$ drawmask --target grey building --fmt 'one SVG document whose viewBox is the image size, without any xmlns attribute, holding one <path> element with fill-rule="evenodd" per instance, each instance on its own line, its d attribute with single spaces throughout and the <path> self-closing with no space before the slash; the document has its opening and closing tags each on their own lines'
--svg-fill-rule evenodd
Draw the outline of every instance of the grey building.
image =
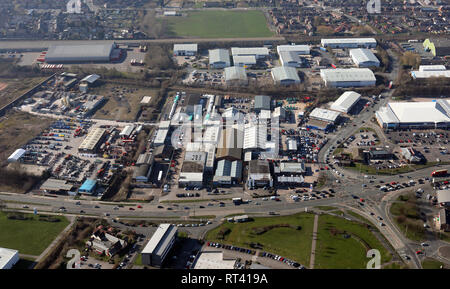
<svg viewBox="0 0 450 289">
<path fill-rule="evenodd" d="M 277 67 L 273 68 L 271 72 L 272 76 L 273 79 L 276 84 L 287 85 L 297 84 L 300 83 L 300 79 L 298 75 L 297 71 L 294 67 L 286 66 L 280 66 L 282 67 Z"/>
<path fill-rule="evenodd" d="M 144 248 L 141 253 L 142 257 L 142 263 L 145 265 L 160 267 L 164 261 L 174 244 L 177 236 L 177 228 L 170 224 L 160 224 L 155 232 L 152 237 Z"/>
<path fill-rule="evenodd" d="M 254 104 L 254 108 L 255 112 L 260 113 L 261 110 L 271 110 L 271 97 L 266 95 L 256 95 L 255 97 Z"/>
<path fill-rule="evenodd" d="M 216 49 L 212 50 L 209 50 L 209 63 L 211 68 L 218 69 L 224 68 L 230 66 L 230 56 L 228 50 L 224 49 Z"/>
<path fill-rule="evenodd" d="M 48 63 L 75 63 L 98 62 L 109 62 L 111 59 L 111 55 L 115 47 L 115 43 L 110 43 L 108 44 L 94 44 L 72 45 L 51 45 L 49 48 L 45 57 L 45 61 Z"/>
</svg>

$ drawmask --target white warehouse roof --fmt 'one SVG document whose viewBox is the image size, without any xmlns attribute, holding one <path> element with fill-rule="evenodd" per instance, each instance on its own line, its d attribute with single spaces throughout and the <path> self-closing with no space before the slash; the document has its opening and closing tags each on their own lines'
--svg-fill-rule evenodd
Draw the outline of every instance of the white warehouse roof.
<svg viewBox="0 0 450 289">
<path fill-rule="evenodd" d="M 383 123 L 435 123 L 450 122 L 450 101 L 441 99 L 434 102 L 400 102 L 388 103 L 387 107 L 382 107 L 377 113 L 377 117 L 380 118 Z"/>
<path fill-rule="evenodd" d="M 231 52 L 233 56 L 240 55 L 248 55 L 263 56 L 267 56 L 269 55 L 269 51 L 267 47 L 246 47 L 242 48 L 238 47 L 232 47 L 231 50 Z"/>
<path fill-rule="evenodd" d="M 296 52 L 299 54 L 310 54 L 310 46 L 308 45 L 280 45 L 278 46 L 277 47 L 277 52 L 279 53 L 283 51 L 289 51 Z"/>
<path fill-rule="evenodd" d="M 190 51 L 197 52 L 198 48 L 198 44 L 174 44 L 174 51 Z"/>
<path fill-rule="evenodd" d="M 231 67 L 226 67 L 224 70 L 225 81 L 237 80 L 241 80 L 246 81 L 247 79 L 247 75 L 244 67 L 237 66 L 233 66 Z"/>
<path fill-rule="evenodd" d="M 87 82 L 91 84 L 93 83 L 100 78 L 100 76 L 96 74 L 93 74 L 89 75 L 82 79 L 81 82 Z"/>
<path fill-rule="evenodd" d="M 26 150 L 22 149 L 18 149 L 14 151 L 8 158 L 8 162 L 15 162 L 19 160 L 26 152 Z"/>
<path fill-rule="evenodd" d="M 441 77 L 443 77 L 450 78 L 450 70 L 440 71 L 441 70 L 437 70 L 431 71 L 427 70 L 425 71 L 411 71 L 411 75 L 414 79 L 421 78 Z"/>
<path fill-rule="evenodd" d="M 363 48 L 360 48 L 356 49 L 350 49 L 349 54 L 352 58 L 355 63 L 359 66 L 377 66 L 381 65 L 378 59 L 371 50 Z"/>
<path fill-rule="evenodd" d="M 11 269 L 19 260 L 19 252 L 16 250 L 4 248 L 0 248 L 0 270 L 3 269 Z"/>
<path fill-rule="evenodd" d="M 331 39 L 321 39 L 321 43 L 324 47 L 331 44 L 332 45 L 343 45 L 341 44 L 348 45 L 355 44 L 360 45 L 371 44 L 375 44 L 375 46 L 377 42 L 375 38 L 335 38 Z"/>
<path fill-rule="evenodd" d="M 310 117 L 313 118 L 329 122 L 333 122 L 334 123 L 338 117 L 339 117 L 340 113 L 335 111 L 319 108 L 315 108 L 310 114 Z"/>
<path fill-rule="evenodd" d="M 256 57 L 253 55 L 234 55 L 233 58 L 233 62 L 235 66 L 251 65 L 255 65 L 256 63 Z"/>
<path fill-rule="evenodd" d="M 49 63 L 53 62 L 106 62 L 110 61 L 110 56 L 115 46 L 114 42 L 107 44 L 94 44 L 72 45 L 51 45 L 49 48 L 45 57 L 45 61 Z"/>
<path fill-rule="evenodd" d="M 224 49 L 215 49 L 213 50 L 209 50 L 209 63 L 212 64 L 219 62 L 223 62 L 227 64 L 229 67 L 230 62 L 230 58 L 228 50 Z"/>
<path fill-rule="evenodd" d="M 346 91 L 332 104 L 330 108 L 337 111 L 346 113 L 360 100 L 361 96 L 360 94 L 353 91 Z"/>
<path fill-rule="evenodd" d="M 371 70 L 367 68 L 359 68 L 341 69 L 321 69 L 320 73 L 324 81 L 333 83 L 340 82 L 375 82 L 376 80 L 375 76 Z"/>
<path fill-rule="evenodd" d="M 272 78 L 273 76 L 274 81 L 278 82 L 291 81 L 298 83 L 300 82 L 300 79 L 295 68 L 286 66 L 282 66 L 280 67 L 276 67 L 271 70 Z"/>
<path fill-rule="evenodd" d="M 169 224 L 160 224 L 156 230 L 152 237 L 144 248 L 141 253 L 144 254 L 146 253 L 151 254 L 155 254 L 160 255 L 159 252 L 164 252 L 169 245 L 171 238 L 175 235 L 177 231 L 176 227 Z"/>
<path fill-rule="evenodd" d="M 443 71 L 447 70 L 445 66 L 446 65 L 420 65 L 419 67 L 419 71 Z"/>
</svg>

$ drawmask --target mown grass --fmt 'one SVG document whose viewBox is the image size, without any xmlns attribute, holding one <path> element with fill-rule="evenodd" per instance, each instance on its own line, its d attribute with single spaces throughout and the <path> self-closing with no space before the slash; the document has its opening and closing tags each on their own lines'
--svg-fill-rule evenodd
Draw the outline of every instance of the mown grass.
<svg viewBox="0 0 450 289">
<path fill-rule="evenodd" d="M 425 229 L 423 226 L 423 222 L 420 218 L 419 209 L 418 211 L 417 201 L 413 194 L 409 194 L 407 195 L 398 197 L 396 202 L 392 204 L 390 208 L 390 212 L 392 215 L 395 223 L 402 233 L 409 239 L 416 241 L 422 241 L 425 237 Z"/>
</svg>

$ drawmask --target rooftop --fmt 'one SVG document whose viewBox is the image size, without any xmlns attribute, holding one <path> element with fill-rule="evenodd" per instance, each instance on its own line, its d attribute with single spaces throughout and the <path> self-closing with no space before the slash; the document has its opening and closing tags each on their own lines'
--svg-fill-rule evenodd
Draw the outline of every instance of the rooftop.
<svg viewBox="0 0 450 289">
<path fill-rule="evenodd" d="M 330 108 L 333 110 L 335 110 L 343 112 L 348 112 L 349 109 L 357 102 L 358 102 L 361 97 L 361 95 L 360 94 L 353 91 L 346 91 L 332 104 Z"/>
<path fill-rule="evenodd" d="M 160 255 L 160 252 L 164 252 L 164 251 L 169 244 L 171 240 L 175 235 L 177 231 L 176 227 L 169 224 L 160 224 L 151 238 L 142 251 L 143 255 L 144 253 Z"/>
<path fill-rule="evenodd" d="M 321 75 L 324 81 L 330 82 L 347 81 L 347 82 L 352 81 L 376 81 L 375 76 L 371 70 L 367 68 L 353 68 L 345 69 L 340 68 L 336 69 L 321 69 Z"/>
<path fill-rule="evenodd" d="M 296 82 L 300 82 L 300 78 L 299 77 L 296 69 L 292 67 L 284 66 L 280 66 L 282 67 L 278 67 L 272 68 L 272 71 L 271 71 L 273 79 L 278 82 L 280 82 L 286 80 L 292 80 Z"/>
<path fill-rule="evenodd" d="M 205 251 L 200 253 L 200 255 L 195 262 L 194 267 L 194 269 L 234 269 L 234 265 L 236 264 L 236 260 L 230 260 L 224 259 L 222 251 Z"/>
</svg>

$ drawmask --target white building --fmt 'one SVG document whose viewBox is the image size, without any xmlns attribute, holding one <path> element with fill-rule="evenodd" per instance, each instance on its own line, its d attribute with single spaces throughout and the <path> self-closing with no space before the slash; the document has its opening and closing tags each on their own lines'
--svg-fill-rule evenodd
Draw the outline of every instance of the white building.
<svg viewBox="0 0 450 289">
<path fill-rule="evenodd" d="M 156 136 L 153 142 L 153 145 L 156 146 L 162 145 L 164 144 L 168 134 L 168 129 L 159 129 L 156 134 Z"/>
<path fill-rule="evenodd" d="M 198 48 L 198 44 L 174 44 L 174 47 L 173 52 L 175 56 L 193 56 L 197 54 Z"/>
<path fill-rule="evenodd" d="M 441 77 L 450 78 L 450 70 L 432 70 L 434 71 L 429 70 L 426 70 L 422 71 L 411 71 L 411 75 L 413 79 L 420 79 L 437 77 Z"/>
<path fill-rule="evenodd" d="M 253 55 L 235 55 L 234 57 L 233 55 L 233 60 L 234 66 L 247 67 L 253 66 L 257 64 L 256 57 Z"/>
<path fill-rule="evenodd" d="M 445 71 L 447 70 L 445 66 L 446 65 L 420 65 L 419 67 L 419 71 Z"/>
<path fill-rule="evenodd" d="M 371 70 L 367 68 L 352 68 L 348 69 L 321 69 L 320 74 L 324 82 L 326 87 L 354 87 L 373 86 L 376 84 L 376 80 L 375 76 Z"/>
<path fill-rule="evenodd" d="M 350 49 L 349 54 L 355 64 L 359 67 L 378 67 L 380 66 L 380 62 L 378 59 L 370 49 L 363 48 L 359 48 L 357 49 Z"/>
<path fill-rule="evenodd" d="M 0 270 L 3 269 L 11 269 L 19 260 L 19 252 L 16 250 L 4 248 L 0 248 Z"/>
<path fill-rule="evenodd" d="M 362 47 L 367 48 L 375 48 L 377 44 L 377 43 L 376 39 L 372 38 L 335 38 L 333 39 L 321 39 L 321 44 L 323 47 L 338 48 L 358 48 Z"/>
<path fill-rule="evenodd" d="M 177 234 L 177 227 L 170 224 L 160 224 L 151 238 L 144 248 L 141 253 L 142 257 L 142 263 L 146 265 L 157 266 L 161 266 L 174 244 Z"/>
<path fill-rule="evenodd" d="M 330 109 L 345 113 L 348 113 L 360 99 L 361 95 L 360 94 L 353 91 L 346 91 L 331 105 Z"/>
<path fill-rule="evenodd" d="M 224 68 L 230 66 L 230 56 L 228 50 L 224 49 L 216 49 L 212 50 L 209 50 L 209 63 L 211 68 L 218 69 Z"/>
<path fill-rule="evenodd" d="M 249 123 L 245 125 L 244 136 L 243 149 L 246 150 L 265 150 L 266 146 L 267 136 L 267 128 L 266 124 L 262 123 L 257 124 Z"/>
<path fill-rule="evenodd" d="M 450 100 L 440 99 L 434 102 L 402 102 L 388 103 L 385 107 L 381 107 L 375 114 L 377 121 L 382 128 L 393 128 L 391 129 L 400 128 L 445 128 L 450 127 Z"/>
<path fill-rule="evenodd" d="M 340 114 L 339 112 L 325 109 L 319 108 L 315 108 L 310 114 L 310 118 L 331 123 L 335 123 Z"/>
<path fill-rule="evenodd" d="M 279 54 L 279 58 L 282 66 L 297 67 L 301 67 L 302 65 L 302 61 L 300 57 L 296 52 L 292 51 L 281 51 Z"/>
<path fill-rule="evenodd" d="M 21 149 L 17 149 L 8 157 L 7 161 L 11 163 L 12 162 L 16 162 L 18 161 L 25 155 L 26 151 L 27 150 Z"/>
<path fill-rule="evenodd" d="M 309 55 L 310 53 L 310 46 L 308 45 L 281 45 L 277 46 L 277 53 L 280 54 L 280 52 L 287 51 L 294 52 L 298 55 Z"/>
<path fill-rule="evenodd" d="M 233 259 L 224 259 L 222 251 L 204 251 L 200 253 L 200 254 L 194 262 L 193 267 L 195 269 L 234 269 L 234 268 L 236 264 L 237 260 Z"/>
<path fill-rule="evenodd" d="M 227 67 L 224 69 L 224 73 L 225 83 L 228 85 L 243 85 L 248 84 L 248 80 L 245 68 L 243 67 L 237 66 L 233 66 L 231 67 Z"/>
<path fill-rule="evenodd" d="M 269 49 L 266 47 L 246 47 L 242 48 L 238 47 L 233 47 L 232 46 L 231 51 L 232 56 L 255 56 L 256 59 L 260 59 L 267 58 L 269 55 Z"/>
<path fill-rule="evenodd" d="M 272 76 L 273 79 L 276 84 L 287 85 L 297 84 L 300 83 L 300 79 L 298 75 L 297 70 L 293 67 L 285 66 L 282 66 L 278 67 L 272 68 L 271 72 Z"/>
</svg>

